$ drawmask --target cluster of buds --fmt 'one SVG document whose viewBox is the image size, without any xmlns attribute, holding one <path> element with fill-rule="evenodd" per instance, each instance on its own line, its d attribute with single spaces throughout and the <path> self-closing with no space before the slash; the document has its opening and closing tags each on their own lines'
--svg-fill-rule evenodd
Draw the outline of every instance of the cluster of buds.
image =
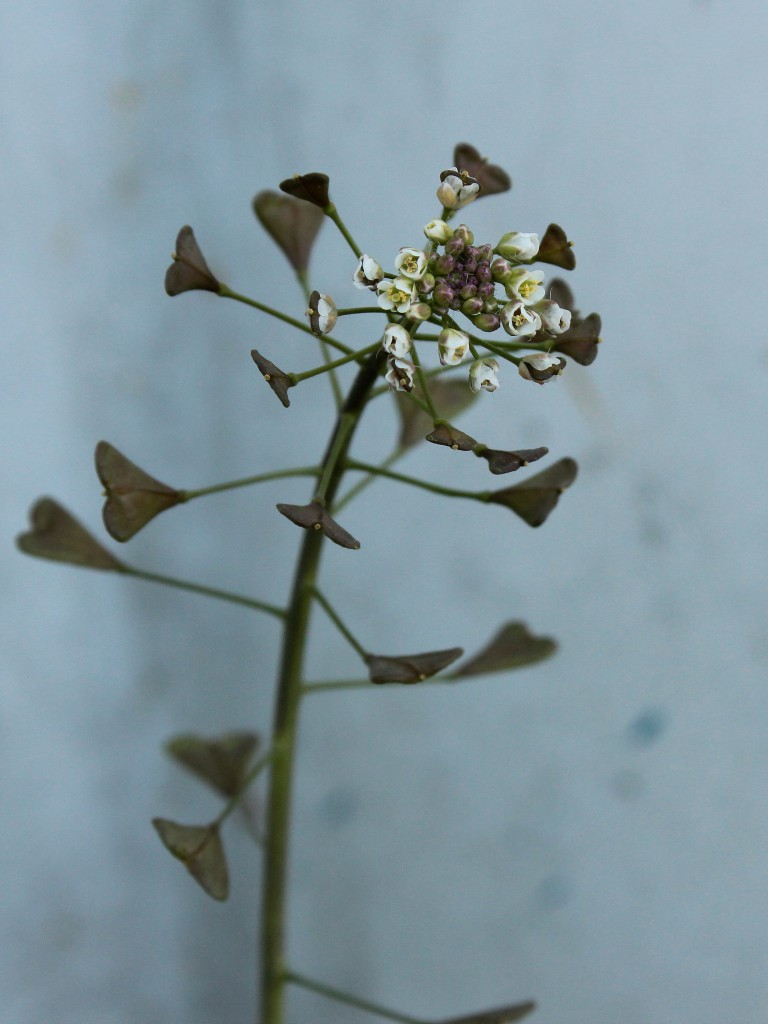
<svg viewBox="0 0 768 1024">
<path fill-rule="evenodd" d="M 414 334 L 427 321 L 441 326 L 437 348 L 441 365 L 454 366 L 473 356 L 468 382 L 472 391 L 495 391 L 499 385 L 499 354 L 517 364 L 521 378 L 541 385 L 564 372 L 565 359 L 551 354 L 559 339 L 571 329 L 572 313 L 547 292 L 543 273 L 530 265 L 538 260 L 569 268 L 575 263 L 562 229 L 552 224 L 541 241 L 536 233 L 507 232 L 494 247 L 491 243 L 476 244 L 472 231 L 464 223 L 453 229 L 448 222 L 453 213 L 484 193 L 479 178 L 490 171 L 486 164 L 478 164 L 478 179 L 465 169 L 456 167 L 443 172 L 436 194 L 443 206 L 442 217 L 432 220 L 423 228 L 428 244 L 425 248 L 402 247 L 394 260 L 394 273 L 386 274 L 379 263 L 368 254 L 361 255 L 353 276 L 354 286 L 376 292 L 378 306 L 387 313 L 390 323 L 381 342 L 388 358 L 387 381 L 394 390 L 412 391 L 417 371 L 410 358 Z M 502 329 L 510 339 L 487 344 L 454 321 L 456 313 L 465 317 L 474 330 L 487 335 Z M 495 192 L 510 186 L 496 178 Z M 529 355 L 514 354 L 524 348 L 535 349 Z"/>
</svg>

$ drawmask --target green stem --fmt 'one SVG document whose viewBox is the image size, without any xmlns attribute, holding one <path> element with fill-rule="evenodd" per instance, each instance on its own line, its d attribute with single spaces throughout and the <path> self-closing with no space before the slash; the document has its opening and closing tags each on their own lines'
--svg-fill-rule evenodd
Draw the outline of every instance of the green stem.
<svg viewBox="0 0 768 1024">
<path fill-rule="evenodd" d="M 343 316 L 361 314 L 381 314 L 385 312 L 381 307 L 378 306 L 372 307 L 355 307 L 341 308 L 337 309 L 338 316 Z"/>
<path fill-rule="evenodd" d="M 519 365 L 520 359 L 514 356 L 501 347 L 487 341 L 482 343 L 487 350 L 516 365 Z"/>
<path fill-rule="evenodd" d="M 433 403 L 425 375 L 421 365 L 416 345 L 414 345 L 411 350 L 417 378 L 427 407 L 427 411 L 433 421 L 433 425 L 437 425 L 440 419 L 437 411 Z"/>
<path fill-rule="evenodd" d="M 356 679 L 354 680 L 325 680 L 314 683 L 306 683 L 303 687 L 303 693 L 308 694 L 316 692 L 324 692 L 338 690 L 372 688 L 383 690 L 387 687 L 374 687 L 370 679 Z"/>
<path fill-rule="evenodd" d="M 285 912 L 292 785 L 304 659 L 314 590 L 321 558 L 323 535 L 321 531 L 306 530 L 295 572 L 292 593 L 286 616 L 273 729 L 273 757 L 266 816 L 267 822 L 261 917 L 261 1024 L 282 1024 L 284 1017 L 285 951 Z M 358 372 L 339 414 L 323 460 L 324 497 L 330 505 L 345 469 L 345 459 L 357 424 L 379 372 L 380 357 L 377 353 L 370 356 Z"/>
<path fill-rule="evenodd" d="M 380 476 L 427 490 L 434 493 L 452 497 L 458 497 L 476 500 L 483 502 L 489 502 L 490 491 L 483 492 L 462 490 L 431 483 L 390 470 L 384 468 L 353 460 L 349 460 L 346 468 Z"/>
<path fill-rule="evenodd" d="M 332 370 L 338 367 L 346 364 L 354 360 L 361 361 L 363 357 L 367 356 L 380 347 L 380 341 L 378 341 L 363 349 L 355 351 L 348 355 L 343 356 L 332 362 L 327 362 L 320 366 L 310 370 L 298 373 L 290 374 L 296 383 Z"/>
<path fill-rule="evenodd" d="M 134 568 L 130 566 L 124 566 L 124 572 L 136 578 L 223 600 L 270 614 L 278 618 L 285 618 L 286 614 L 284 609 L 267 603 L 230 592 Z"/>
<path fill-rule="evenodd" d="M 308 278 L 308 272 L 306 268 L 300 270 L 296 270 L 296 277 L 303 294 L 306 303 L 309 304 L 309 301 L 311 293 L 311 289 Z"/>
<path fill-rule="evenodd" d="M 234 291 L 224 284 L 220 284 L 219 291 L 220 296 L 229 298 L 257 309 L 302 331 L 315 337 L 308 325 L 299 320 L 248 297 Z M 349 354 L 352 351 L 349 347 L 325 334 L 324 341 L 339 351 Z"/>
<path fill-rule="evenodd" d="M 370 679 L 350 679 L 348 680 L 325 680 L 304 684 L 303 691 L 307 695 L 318 692 L 358 689 L 365 689 L 374 690 L 378 692 L 383 691 L 396 692 L 395 688 L 373 685 Z M 455 673 L 426 679 L 419 683 L 419 687 L 436 686 L 451 684 L 455 684 L 459 678 Z"/>
<path fill-rule="evenodd" d="M 554 337 L 546 341 L 540 342 L 535 342 L 531 341 L 523 343 L 508 341 L 494 340 L 493 344 L 500 350 L 525 350 L 530 349 L 547 351 L 551 349 L 553 344 L 556 340 Z"/>
<path fill-rule="evenodd" d="M 322 465 L 320 478 L 315 491 L 313 499 L 328 505 L 332 503 L 332 497 L 338 484 L 339 462 L 342 456 L 348 449 L 352 433 L 356 426 L 357 420 L 340 414 L 327 452 Z M 341 466 L 342 474 L 345 466 Z"/>
<path fill-rule="evenodd" d="M 335 369 L 331 367 L 328 372 L 335 406 L 338 412 L 342 404 L 343 400 L 341 389 Z M 325 339 L 320 337 L 319 341 L 321 352 L 326 365 L 329 366 L 330 362 L 330 351 Z"/>
<path fill-rule="evenodd" d="M 422 1019 L 400 1013 L 384 1006 L 365 1000 L 292 971 L 286 971 L 285 980 L 328 998 L 354 1007 L 375 1015 L 404 1024 L 426 1024 Z"/>
<path fill-rule="evenodd" d="M 344 238 L 358 259 L 361 257 L 362 253 L 352 237 L 338 213 L 337 209 L 333 203 L 329 203 L 324 209 L 324 213 L 334 222 Z"/>
<path fill-rule="evenodd" d="M 317 476 L 320 471 L 320 466 L 313 467 L 300 467 L 292 469 L 278 470 L 256 475 L 198 489 L 180 491 L 181 501 L 185 502 L 203 496 L 228 490 L 257 484 L 281 478 L 307 476 Z"/>
<path fill-rule="evenodd" d="M 368 653 L 356 639 L 332 606 L 319 589 L 315 586 L 314 593 L 315 598 L 342 635 L 364 661 L 367 657 Z"/>
<path fill-rule="evenodd" d="M 376 477 L 372 474 L 363 477 L 346 492 L 334 506 L 333 511 L 334 516 L 340 511 L 360 493 L 374 481 Z M 401 447 L 397 447 L 379 466 L 379 468 L 387 469 L 406 453 L 407 448 Z"/>
</svg>

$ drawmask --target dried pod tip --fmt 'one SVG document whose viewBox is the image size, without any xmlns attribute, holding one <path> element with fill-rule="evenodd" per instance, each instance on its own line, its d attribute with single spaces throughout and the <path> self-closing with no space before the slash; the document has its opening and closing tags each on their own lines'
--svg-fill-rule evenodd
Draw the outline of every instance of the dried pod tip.
<svg viewBox="0 0 768 1024">
<path fill-rule="evenodd" d="M 290 375 L 281 370 L 274 364 L 261 355 L 255 348 L 251 353 L 252 358 L 259 369 L 264 379 L 286 408 L 290 406 L 290 401 L 287 395 L 288 389 L 294 386 L 295 382 Z"/>
<path fill-rule="evenodd" d="M 177 235 L 175 250 L 172 257 L 173 261 L 166 272 L 165 279 L 165 290 L 168 295 L 173 296 L 192 290 L 205 290 L 218 293 L 221 285 L 209 268 L 203 256 L 191 227 L 184 225 Z"/>
</svg>

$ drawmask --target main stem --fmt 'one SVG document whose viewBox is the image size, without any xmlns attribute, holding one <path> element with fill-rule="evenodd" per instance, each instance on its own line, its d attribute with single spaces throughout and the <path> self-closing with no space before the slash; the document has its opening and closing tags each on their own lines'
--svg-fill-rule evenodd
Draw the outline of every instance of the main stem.
<svg viewBox="0 0 768 1024">
<path fill-rule="evenodd" d="M 272 740 L 273 757 L 268 798 L 261 920 L 261 1024 L 284 1024 L 285 960 L 285 912 L 292 782 L 299 709 L 302 693 L 303 667 L 309 621 L 324 537 L 320 530 L 308 529 L 305 534 L 295 573 L 291 598 L 286 613 Z M 345 460 L 356 426 L 379 371 L 379 353 L 373 353 L 366 361 L 358 373 L 340 410 L 321 467 L 320 482 L 326 506 L 330 508 L 344 470 Z"/>
</svg>

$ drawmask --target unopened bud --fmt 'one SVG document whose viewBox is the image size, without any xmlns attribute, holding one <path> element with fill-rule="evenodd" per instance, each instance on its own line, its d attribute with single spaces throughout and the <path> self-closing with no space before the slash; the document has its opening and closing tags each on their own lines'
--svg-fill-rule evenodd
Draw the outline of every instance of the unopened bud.
<svg viewBox="0 0 768 1024">
<path fill-rule="evenodd" d="M 490 333 L 498 329 L 501 322 L 498 314 L 484 312 L 479 314 L 472 319 L 473 325 L 483 332 Z"/>
<path fill-rule="evenodd" d="M 512 265 L 506 260 L 501 258 L 496 258 L 491 265 L 491 275 L 494 280 L 500 283 L 505 283 L 513 269 Z"/>
<path fill-rule="evenodd" d="M 474 235 L 470 228 L 465 224 L 461 224 L 454 230 L 454 236 L 462 239 L 465 245 L 472 245 L 474 241 Z"/>
<path fill-rule="evenodd" d="M 449 308 L 455 296 L 453 288 L 444 281 L 438 281 L 435 286 L 432 298 L 434 303 L 441 308 Z"/>
<path fill-rule="evenodd" d="M 429 240 L 441 245 L 446 243 L 453 235 L 453 229 L 443 220 L 435 219 L 426 224 L 423 230 L 425 235 Z"/>
<path fill-rule="evenodd" d="M 449 241 L 445 243 L 445 253 L 450 256 L 458 256 L 463 252 L 465 245 L 464 241 L 461 237 L 453 235 Z"/>
<path fill-rule="evenodd" d="M 419 302 L 412 303 L 409 309 L 408 314 L 409 318 L 420 321 L 428 319 L 432 314 L 432 308 L 428 302 L 421 301 Z"/>
<path fill-rule="evenodd" d="M 439 277 L 447 275 L 453 271 L 456 264 L 455 256 L 446 252 L 435 261 L 434 268 L 434 273 Z"/>
</svg>

